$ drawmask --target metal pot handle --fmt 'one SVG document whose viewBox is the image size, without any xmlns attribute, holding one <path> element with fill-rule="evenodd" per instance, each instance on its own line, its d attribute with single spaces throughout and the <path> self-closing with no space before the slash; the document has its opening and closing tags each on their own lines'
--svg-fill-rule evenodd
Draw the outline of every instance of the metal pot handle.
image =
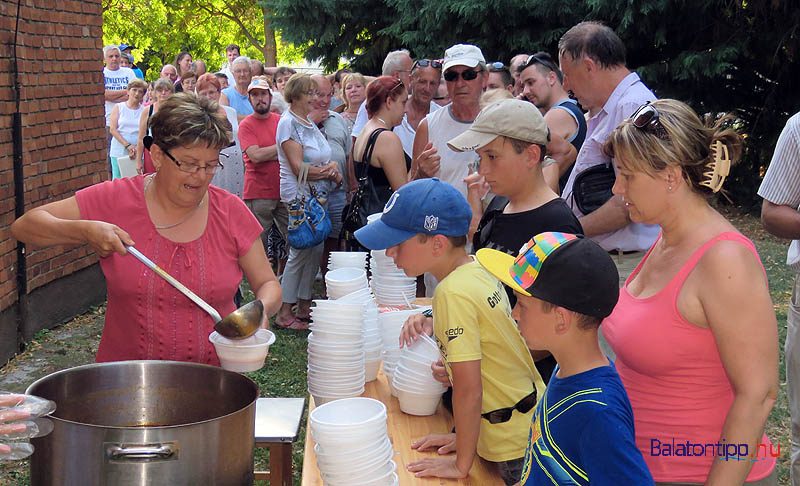
<svg viewBox="0 0 800 486">
<path fill-rule="evenodd" d="M 116 444 L 106 444 L 106 457 L 109 461 L 120 462 L 145 462 L 174 460 L 178 460 L 178 445 L 175 443 L 161 443 L 159 444 L 144 444 L 138 445 Z"/>
</svg>

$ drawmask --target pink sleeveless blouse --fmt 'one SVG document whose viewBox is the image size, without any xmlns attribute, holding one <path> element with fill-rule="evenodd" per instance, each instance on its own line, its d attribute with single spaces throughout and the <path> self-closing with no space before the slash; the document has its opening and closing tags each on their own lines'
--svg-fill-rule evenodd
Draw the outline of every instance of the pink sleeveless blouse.
<svg viewBox="0 0 800 486">
<path fill-rule="evenodd" d="M 738 242 L 746 247 L 759 259 L 754 244 L 740 233 L 728 232 L 716 236 L 697 249 L 667 285 L 658 293 L 646 298 L 633 297 L 627 290 L 628 283 L 636 276 L 651 253 L 651 248 L 621 289 L 619 301 L 612 314 L 602 322 L 601 330 L 617 356 L 616 366 L 629 397 L 634 414 L 636 441 L 656 482 L 689 482 L 704 483 L 714 460 L 725 460 L 715 455 L 723 425 L 734 398 L 732 388 L 726 374 L 711 330 L 693 325 L 680 316 L 676 302 L 684 282 L 708 249 L 721 240 Z M 764 434 L 761 449 L 746 480 L 753 481 L 767 477 L 775 467 L 776 459 L 769 453 L 772 445 Z"/>
<path fill-rule="evenodd" d="M 208 220 L 204 233 L 192 242 L 176 243 L 160 235 L 149 218 L 143 192 L 144 175 L 100 183 L 77 192 L 76 197 L 82 218 L 103 221 L 115 224 L 130 234 L 135 243 L 136 248 L 215 308 L 223 317 L 235 310 L 234 295 L 242 278 L 238 260 L 248 252 L 262 231 L 261 225 L 239 198 L 213 186 L 208 187 Z M 130 255 L 113 254 L 99 261 L 106 279 L 108 296 L 105 324 L 96 358 L 97 362 L 132 360 L 174 360 L 220 365 L 213 345 L 207 340 L 215 325 L 211 317 L 186 297 Z"/>
</svg>

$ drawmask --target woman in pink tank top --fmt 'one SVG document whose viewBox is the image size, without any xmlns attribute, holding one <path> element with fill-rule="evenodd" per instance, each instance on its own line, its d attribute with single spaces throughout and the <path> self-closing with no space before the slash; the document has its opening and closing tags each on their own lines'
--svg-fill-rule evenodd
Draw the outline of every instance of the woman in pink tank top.
<svg viewBox="0 0 800 486">
<path fill-rule="evenodd" d="M 720 189 L 731 165 L 741 153 L 741 140 L 734 131 L 705 127 L 689 106 L 674 100 L 660 100 L 643 106 L 611 133 L 604 149 L 614 160 L 619 173 L 612 192 L 622 195 L 632 222 L 661 225 L 662 234 L 626 282 L 614 312 L 602 323 L 603 334 L 617 355 L 616 364 L 634 411 L 636 441 L 657 484 L 739 485 L 745 483 L 776 484 L 774 469 L 779 449 L 762 433 L 778 392 L 777 324 L 769 294 L 767 279 L 754 245 L 708 204 L 706 197 Z"/>
</svg>

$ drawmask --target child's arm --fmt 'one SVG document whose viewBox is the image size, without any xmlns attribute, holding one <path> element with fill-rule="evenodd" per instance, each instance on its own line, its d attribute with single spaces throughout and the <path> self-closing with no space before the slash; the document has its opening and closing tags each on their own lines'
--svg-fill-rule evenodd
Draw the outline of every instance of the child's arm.
<svg viewBox="0 0 800 486">
<path fill-rule="evenodd" d="M 457 432 L 456 437 L 456 455 L 442 458 L 428 458 L 409 464 L 408 470 L 415 473 L 415 477 L 426 477 L 430 476 L 446 478 L 462 478 L 468 475 L 475 457 L 480 429 L 482 394 L 482 388 L 480 368 L 480 360 L 451 363 L 453 387 L 453 405 L 454 419 Z"/>
</svg>

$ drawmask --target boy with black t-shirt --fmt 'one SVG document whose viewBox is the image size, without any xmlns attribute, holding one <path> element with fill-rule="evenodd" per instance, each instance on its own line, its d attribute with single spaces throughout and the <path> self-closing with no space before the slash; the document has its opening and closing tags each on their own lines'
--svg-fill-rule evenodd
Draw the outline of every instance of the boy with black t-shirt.
<svg viewBox="0 0 800 486">
<path fill-rule="evenodd" d="M 542 163 L 549 138 L 549 130 L 541 113 L 532 103 L 514 99 L 506 99 L 485 107 L 474 121 L 470 129 L 448 142 L 450 148 L 457 151 L 475 150 L 480 157 L 479 174 L 496 195 L 482 216 L 473 240 L 473 249 L 489 248 L 513 255 L 528 241 L 531 235 L 552 231 L 581 235 L 584 229 L 567 204 L 546 183 L 542 174 Z M 546 384 L 556 363 L 548 351 L 532 351 L 536 366 Z M 470 200 L 480 199 L 476 193 L 479 183 L 474 181 L 468 185 Z M 505 286 L 512 307 L 516 301 L 512 290 Z M 478 205 L 473 205 L 473 211 L 479 210 Z"/>
</svg>

